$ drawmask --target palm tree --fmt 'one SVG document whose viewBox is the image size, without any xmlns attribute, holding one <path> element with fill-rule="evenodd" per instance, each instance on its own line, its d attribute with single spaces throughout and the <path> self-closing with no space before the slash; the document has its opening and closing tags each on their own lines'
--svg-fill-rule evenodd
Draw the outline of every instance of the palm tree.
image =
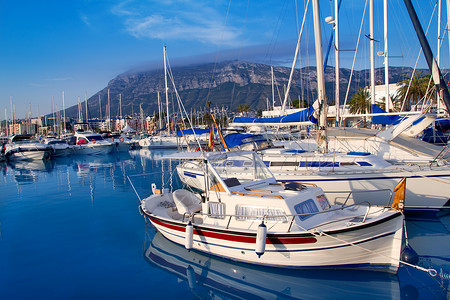
<svg viewBox="0 0 450 300">
<path fill-rule="evenodd" d="M 368 90 L 364 88 L 360 88 L 360 90 L 352 96 L 351 100 L 348 102 L 350 110 L 350 113 L 355 114 L 361 114 L 368 113 L 370 110 L 371 101 L 370 100 L 370 95 Z M 364 128 L 366 124 L 366 118 L 364 118 Z"/>
<path fill-rule="evenodd" d="M 250 110 L 250 108 L 248 104 L 240 104 L 237 108 L 237 112 L 240 113 L 244 114 L 242 115 L 247 115 L 247 114 Z"/>
<path fill-rule="evenodd" d="M 401 82 L 402 86 L 398 90 L 397 94 L 397 98 L 399 98 L 401 102 L 403 107 L 408 111 L 412 105 L 416 105 L 426 94 L 430 79 L 430 75 L 421 76 L 421 72 L 416 73 L 411 79 L 406 79 Z M 434 89 L 429 95 L 430 97 L 434 97 L 435 91 L 434 93 Z M 407 105 L 403 105 L 403 101 L 407 101 Z M 409 93 L 406 95 L 407 91 Z M 405 96 L 407 97 L 405 100 Z"/>
</svg>

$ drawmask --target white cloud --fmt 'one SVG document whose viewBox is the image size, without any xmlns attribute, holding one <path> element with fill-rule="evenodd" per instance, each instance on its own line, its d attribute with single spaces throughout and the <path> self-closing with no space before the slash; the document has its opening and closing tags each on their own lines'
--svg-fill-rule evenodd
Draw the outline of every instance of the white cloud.
<svg viewBox="0 0 450 300">
<path fill-rule="evenodd" d="M 86 26 L 91 27 L 91 24 L 89 20 L 87 15 L 80 13 L 80 18 L 82 21 Z"/>
<path fill-rule="evenodd" d="M 112 13 L 122 18 L 126 31 L 136 38 L 146 38 L 166 40 L 195 40 L 207 44 L 234 46 L 242 45 L 239 39 L 241 33 L 239 29 L 229 26 L 224 26 L 225 18 L 225 14 L 220 14 L 213 8 L 195 3 L 187 3 L 190 1 L 174 1 L 162 4 L 153 3 L 151 7 L 139 7 L 127 8 L 127 5 L 132 5 L 131 1 L 125 1 L 117 5 L 112 9 Z"/>
</svg>

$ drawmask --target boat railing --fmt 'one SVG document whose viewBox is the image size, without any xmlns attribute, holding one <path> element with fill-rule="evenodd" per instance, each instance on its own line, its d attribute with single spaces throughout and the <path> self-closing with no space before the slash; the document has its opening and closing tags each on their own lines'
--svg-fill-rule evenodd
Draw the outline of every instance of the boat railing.
<svg viewBox="0 0 450 300">
<path fill-rule="evenodd" d="M 350 191 L 326 191 L 327 196 L 330 194 L 342 194 L 346 195 L 345 200 L 342 204 L 342 207 L 346 206 L 349 199 L 353 198 L 353 195 L 358 194 L 374 193 L 387 192 L 388 198 L 387 204 L 384 206 L 390 206 L 393 194 L 393 191 L 390 189 L 378 189 L 376 190 L 370 190 Z M 337 204 L 336 201 L 337 197 L 335 198 L 334 199 L 334 203 Z"/>
<path fill-rule="evenodd" d="M 365 223 L 369 214 L 371 210 L 371 204 L 367 201 L 360 202 L 349 205 L 317 212 L 297 214 L 287 215 L 289 214 L 271 215 L 254 216 L 246 215 L 240 215 L 232 214 L 234 215 L 222 214 L 214 214 L 199 212 L 189 213 L 187 212 L 182 215 L 182 222 L 191 221 L 194 225 L 196 224 L 195 219 L 196 216 L 201 216 L 203 221 L 203 217 L 210 217 L 215 219 L 219 218 L 227 221 L 225 228 L 229 230 L 233 218 L 236 220 L 243 219 L 259 220 L 262 222 L 272 221 L 284 223 L 288 225 L 287 233 L 291 232 L 296 217 L 301 218 L 309 217 L 317 215 L 325 214 L 346 209 L 350 209 L 353 207 L 366 206 L 365 214 L 347 216 L 325 223 L 319 224 L 322 226 L 326 224 L 332 224 L 330 223 L 340 222 L 346 219 L 353 220 L 360 218 L 358 222 Z M 307 231 L 311 230 L 313 228 L 308 228 Z"/>
</svg>

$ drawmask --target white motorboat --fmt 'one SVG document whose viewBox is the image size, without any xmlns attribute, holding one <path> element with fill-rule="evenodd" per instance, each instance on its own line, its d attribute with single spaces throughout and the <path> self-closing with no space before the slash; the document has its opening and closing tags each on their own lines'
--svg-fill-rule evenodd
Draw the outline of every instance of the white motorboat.
<svg viewBox="0 0 450 300">
<path fill-rule="evenodd" d="M 67 143 L 67 141 L 54 138 L 50 137 L 48 137 L 44 139 L 44 144 L 49 145 L 52 149 L 51 157 L 65 157 L 70 155 L 74 152 L 73 151 L 74 146 Z"/>
<path fill-rule="evenodd" d="M 9 141 L 4 147 L 4 153 L 5 157 L 9 160 L 38 160 L 47 159 L 50 157 L 51 147 L 47 145 L 41 143 L 35 139 L 33 135 L 25 135 L 15 135 L 11 137 Z"/>
<path fill-rule="evenodd" d="M 77 131 L 75 133 L 76 141 L 76 145 L 74 148 L 76 154 L 91 155 L 99 155 L 111 153 L 114 150 L 115 144 L 107 141 L 103 139 L 103 138 L 100 134 L 89 131 L 82 131 L 84 132 Z"/>
<path fill-rule="evenodd" d="M 400 179 L 406 177 L 408 181 L 406 189 L 407 207 L 438 208 L 450 205 L 450 165 L 444 160 L 431 164 L 410 163 L 406 164 L 392 164 L 375 155 L 365 152 L 355 152 L 341 153 L 337 152 L 327 153 L 307 152 L 303 150 L 299 150 L 276 148 L 257 151 L 263 161 L 278 180 L 287 181 L 301 181 L 307 183 L 317 184 L 326 191 L 329 199 L 332 203 L 342 203 L 342 201 L 368 201 L 374 205 L 385 205 L 384 199 L 389 192 L 393 190 Z M 198 189 L 204 190 L 204 179 L 202 171 L 201 161 L 187 161 L 177 167 L 178 174 L 182 181 Z M 234 134 L 225 138 L 231 148 L 257 149 L 271 144 L 261 136 Z M 239 171 L 240 166 L 234 166 L 237 178 L 245 181 L 244 174 Z M 349 191 L 368 191 L 372 193 L 354 193 L 352 199 L 346 200 Z M 235 146 L 236 140 L 239 136 L 244 143 Z"/>
<path fill-rule="evenodd" d="M 153 136 L 150 136 L 139 140 L 139 146 L 143 148 L 154 149 L 175 149 L 182 146 L 181 145 L 179 140 L 176 136 L 166 135 L 157 135 Z"/>
<path fill-rule="evenodd" d="M 322 189 L 315 186 L 308 186 L 295 182 L 284 184 L 277 181 L 255 152 L 231 152 L 220 154 L 209 154 L 204 156 L 207 186 L 206 193 L 198 195 L 183 189 L 170 193 L 159 190 L 152 184 L 154 194 L 142 201 L 140 207 L 142 211 L 156 228 L 168 239 L 192 249 L 227 258 L 252 264 L 288 268 L 361 268 L 386 270 L 396 272 L 399 262 L 403 228 L 403 215 L 395 209 L 359 204 L 334 206 L 329 203 Z M 235 179 L 235 165 L 241 165 L 240 173 L 246 173 L 247 180 Z"/>
<path fill-rule="evenodd" d="M 128 152 L 128 151 L 136 146 L 137 141 L 133 140 L 132 138 L 125 134 L 109 134 L 105 135 L 102 135 L 105 140 L 114 144 L 115 146 L 115 151 L 120 152 Z"/>
</svg>

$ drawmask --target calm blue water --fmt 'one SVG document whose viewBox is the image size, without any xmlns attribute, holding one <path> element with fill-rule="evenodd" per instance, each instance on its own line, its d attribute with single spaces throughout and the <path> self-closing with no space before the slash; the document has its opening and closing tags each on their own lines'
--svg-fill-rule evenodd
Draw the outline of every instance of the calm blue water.
<svg viewBox="0 0 450 300">
<path fill-rule="evenodd" d="M 130 176 L 138 193 L 144 197 L 150 195 L 152 182 L 162 185 L 162 168 L 168 173 L 175 171 L 176 163 L 162 158 L 162 154 L 169 152 L 141 150 L 125 154 L 96 157 L 79 157 L 47 162 L 30 162 L 0 165 L 0 299 L 146 299 L 327 299 L 381 299 L 450 299 L 449 280 L 440 276 L 432 277 L 424 272 L 403 266 L 396 275 L 372 272 L 348 271 L 298 271 L 274 270 L 233 263 L 187 250 L 166 240 L 153 229 L 139 212 L 139 202 L 126 176 Z M 409 242 L 420 256 L 419 264 L 450 275 L 450 216 L 447 211 L 436 214 L 410 214 L 407 223 Z M 181 187 L 176 175 L 164 178 L 165 187 Z"/>
</svg>

